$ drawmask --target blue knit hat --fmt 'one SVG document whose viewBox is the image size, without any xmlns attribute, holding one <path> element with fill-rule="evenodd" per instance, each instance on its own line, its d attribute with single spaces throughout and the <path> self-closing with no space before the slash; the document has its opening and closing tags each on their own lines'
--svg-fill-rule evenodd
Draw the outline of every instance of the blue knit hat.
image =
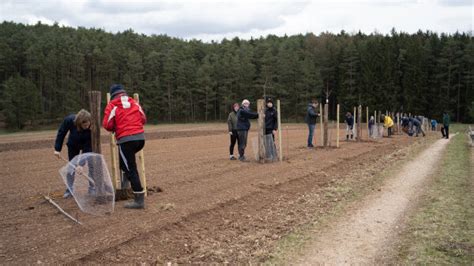
<svg viewBox="0 0 474 266">
<path fill-rule="evenodd" d="M 119 94 L 125 92 L 125 88 L 124 90 L 123 85 L 119 84 L 113 84 L 110 88 L 110 94 L 112 99 L 115 95 Z"/>
</svg>

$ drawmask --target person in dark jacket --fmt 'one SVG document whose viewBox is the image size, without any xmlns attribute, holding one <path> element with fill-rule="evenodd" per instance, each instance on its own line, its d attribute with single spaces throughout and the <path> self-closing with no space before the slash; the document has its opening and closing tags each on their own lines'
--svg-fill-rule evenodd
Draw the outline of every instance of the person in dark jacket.
<svg viewBox="0 0 474 266">
<path fill-rule="evenodd" d="M 449 139 L 449 134 L 450 118 L 449 114 L 446 112 L 444 112 L 443 115 L 443 127 L 441 129 L 442 137 L 448 139 Z"/>
<path fill-rule="evenodd" d="M 276 130 L 278 130 L 278 115 L 277 111 L 274 107 L 272 98 L 267 98 L 266 102 L 265 119 L 265 134 L 267 135 L 272 134 L 273 140 L 275 139 Z"/>
<path fill-rule="evenodd" d="M 249 109 L 250 104 L 249 100 L 245 99 L 242 103 L 241 107 L 237 113 L 237 128 L 239 140 L 238 148 L 239 152 L 239 160 L 243 162 L 247 161 L 245 157 L 245 149 L 247 144 L 248 132 L 250 128 L 250 123 L 249 119 L 258 119 L 258 113 L 253 112 Z"/>
<path fill-rule="evenodd" d="M 55 142 L 54 155 L 59 158 L 66 135 L 69 133 L 67 144 L 68 150 L 68 158 L 70 161 L 76 156 L 82 153 L 92 152 L 91 139 L 91 133 L 90 129 L 91 123 L 91 114 L 83 109 L 76 114 L 67 115 L 63 121 L 58 130 Z M 72 196 L 72 192 L 68 189 L 73 187 L 74 180 L 74 176 L 67 175 L 67 187 L 63 197 L 68 198 Z"/>
<path fill-rule="evenodd" d="M 401 122 L 402 131 L 406 133 L 406 134 L 410 136 L 414 135 L 409 133 L 412 131 L 409 129 L 411 128 L 410 123 L 410 118 L 406 117 L 402 117 Z"/>
<path fill-rule="evenodd" d="M 238 103 L 234 103 L 232 106 L 232 110 L 229 114 L 227 122 L 228 124 L 228 130 L 230 137 L 230 145 L 229 149 L 230 155 L 230 160 L 236 160 L 235 156 L 233 155 L 236 142 L 239 143 L 238 137 L 237 124 L 237 111 L 238 113 L 240 107 Z"/>
<path fill-rule="evenodd" d="M 369 120 L 368 126 L 369 128 L 369 137 L 374 137 L 374 132 L 375 120 L 374 116 L 371 116 Z"/>
<path fill-rule="evenodd" d="M 140 105 L 132 98 L 127 95 L 125 90 L 121 84 L 113 84 L 110 89 L 111 100 L 105 108 L 102 126 L 108 131 L 114 132 L 119 148 L 120 167 L 131 184 L 135 200 L 124 205 L 125 208 L 136 209 L 141 209 L 145 208 L 144 195 L 145 197 L 145 191 L 142 186 L 139 176 L 135 157 L 136 153 L 143 149 L 145 142 L 144 125 L 146 122 L 146 116 Z"/>
<path fill-rule="evenodd" d="M 348 113 L 347 111 L 345 120 L 346 124 L 346 141 L 350 140 L 349 139 L 349 135 L 350 135 L 350 139 L 353 139 L 353 131 L 354 119 L 353 115 L 349 112 Z"/>
<path fill-rule="evenodd" d="M 411 132 L 413 132 L 417 138 L 419 133 L 422 133 L 423 137 L 425 137 L 425 133 L 422 128 L 422 123 L 418 117 L 415 117 L 410 119 L 412 119 L 411 127 Z"/>
<path fill-rule="evenodd" d="M 308 130 L 309 130 L 308 134 L 307 145 L 308 148 L 313 148 L 314 146 L 312 142 L 313 142 L 315 126 L 316 126 L 317 117 L 321 115 L 317 112 L 317 106 L 318 108 L 319 104 L 317 100 L 313 100 L 312 102 L 308 104 L 307 111 L 305 118 L 305 121 L 308 126 Z"/>
</svg>

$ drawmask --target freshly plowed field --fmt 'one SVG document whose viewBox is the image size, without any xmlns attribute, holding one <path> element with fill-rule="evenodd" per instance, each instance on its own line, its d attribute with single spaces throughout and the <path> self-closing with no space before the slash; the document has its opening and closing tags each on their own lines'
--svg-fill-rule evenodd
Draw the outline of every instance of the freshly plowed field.
<svg viewBox="0 0 474 266">
<path fill-rule="evenodd" d="M 98 217 L 80 212 L 73 199 L 61 199 L 64 186 L 57 170 L 65 163 L 53 156 L 53 144 L 55 135 L 53 131 L 31 134 L 16 134 L 0 136 L 0 181 L 2 185 L 0 216 L 0 263 L 30 264 L 35 263 L 159 263 L 260 262 L 265 260 L 277 241 L 297 227 L 306 223 L 319 213 L 327 211 L 334 203 L 334 199 L 326 196 L 327 189 L 340 180 L 354 179 L 363 182 L 366 177 L 378 173 L 377 161 L 397 151 L 414 142 L 415 138 L 396 136 L 368 142 L 342 141 L 339 149 L 306 149 L 307 127 L 303 124 L 290 124 L 283 127 L 283 150 L 286 161 L 259 165 L 255 160 L 252 142 L 256 135 L 254 130 L 250 131 L 247 152 L 250 162 L 230 161 L 228 157 L 229 138 L 225 124 L 200 124 L 196 125 L 172 125 L 147 128 L 145 156 L 148 186 L 162 188 L 162 193 L 151 192 L 147 198 L 145 210 L 127 210 L 122 207 L 123 202 L 117 202 L 114 214 Z M 75 224 L 60 213 L 41 196 L 49 194 L 66 210 L 82 222 L 83 226 Z M 108 160 L 110 153 L 107 136 L 104 132 L 102 150 Z M 320 144 L 319 125 L 316 134 L 316 143 Z M 336 131 L 332 131 L 333 145 Z M 62 154 L 66 157 L 66 146 Z"/>
</svg>

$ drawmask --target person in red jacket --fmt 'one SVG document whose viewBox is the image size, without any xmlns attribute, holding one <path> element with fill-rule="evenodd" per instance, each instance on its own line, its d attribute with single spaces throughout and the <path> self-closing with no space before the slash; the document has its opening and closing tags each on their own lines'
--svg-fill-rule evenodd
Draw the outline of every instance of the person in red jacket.
<svg viewBox="0 0 474 266">
<path fill-rule="evenodd" d="M 144 190 L 141 184 L 136 163 L 135 154 L 139 151 L 143 149 L 145 143 L 144 128 L 146 121 L 146 117 L 140 105 L 132 98 L 127 95 L 124 87 L 120 84 L 113 84 L 110 89 L 111 100 L 106 107 L 104 114 L 103 127 L 108 131 L 114 132 L 119 148 L 120 167 L 130 181 L 135 198 L 133 202 L 125 204 L 125 208 L 140 209 L 144 209 Z"/>
</svg>

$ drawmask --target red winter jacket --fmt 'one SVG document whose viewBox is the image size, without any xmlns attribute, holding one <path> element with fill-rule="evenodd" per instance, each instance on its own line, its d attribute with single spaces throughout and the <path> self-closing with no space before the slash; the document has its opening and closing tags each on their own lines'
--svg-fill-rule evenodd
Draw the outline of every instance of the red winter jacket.
<svg viewBox="0 0 474 266">
<path fill-rule="evenodd" d="M 143 127 L 146 122 L 146 117 L 140 105 L 136 103 L 134 99 L 123 94 L 110 101 L 106 108 L 104 113 L 104 117 L 102 125 L 108 131 L 115 132 L 115 136 L 117 140 L 123 137 L 143 133 L 144 129 Z"/>
</svg>

